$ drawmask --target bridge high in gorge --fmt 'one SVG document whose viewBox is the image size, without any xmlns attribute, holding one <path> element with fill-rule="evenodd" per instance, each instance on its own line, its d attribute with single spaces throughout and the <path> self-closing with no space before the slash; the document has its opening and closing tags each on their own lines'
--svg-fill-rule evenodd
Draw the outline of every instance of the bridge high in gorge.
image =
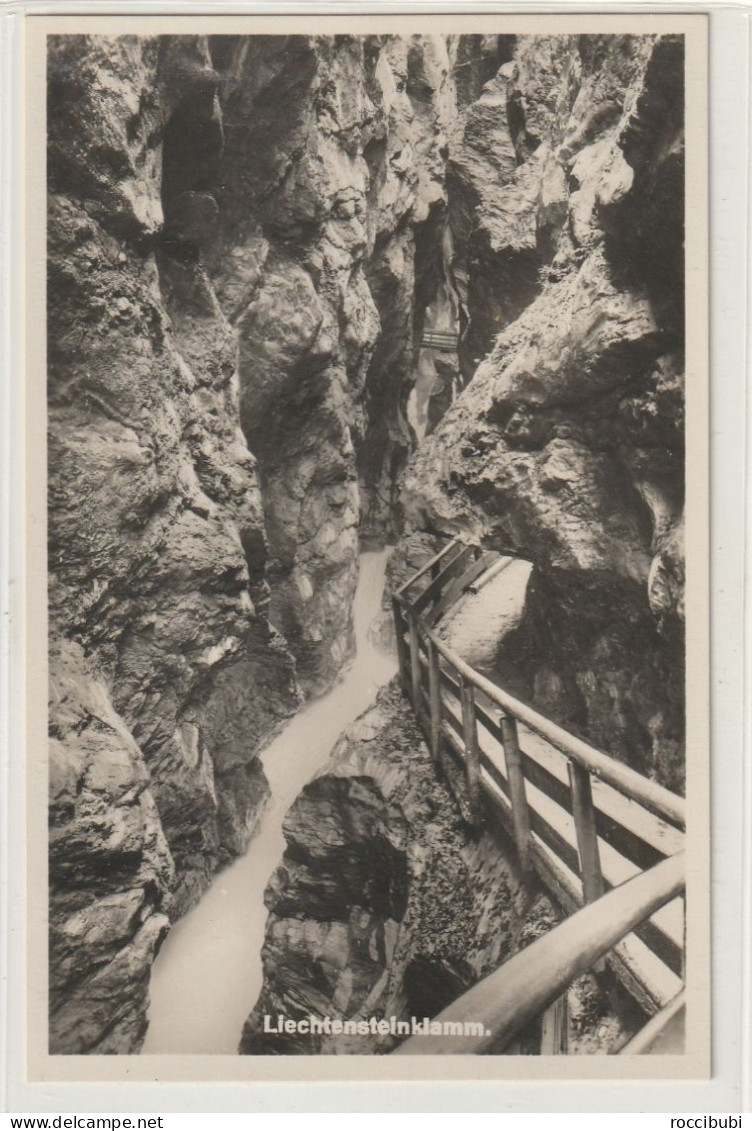
<svg viewBox="0 0 752 1131">
<path fill-rule="evenodd" d="M 425 330 L 422 336 L 420 346 L 423 349 L 433 349 L 441 352 L 456 353 L 459 339 L 459 333 L 449 330 L 430 329 L 432 330 Z"/>
</svg>

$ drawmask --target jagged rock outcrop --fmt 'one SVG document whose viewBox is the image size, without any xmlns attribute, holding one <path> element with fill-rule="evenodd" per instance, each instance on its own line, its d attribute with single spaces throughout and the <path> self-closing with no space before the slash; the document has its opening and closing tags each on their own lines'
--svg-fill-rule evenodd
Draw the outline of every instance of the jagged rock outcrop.
<svg viewBox="0 0 752 1131">
<path fill-rule="evenodd" d="M 394 686 L 381 691 L 376 705 L 359 718 L 338 743 L 327 766 L 301 793 L 284 822 L 287 850 L 266 894 L 270 914 L 263 953 L 265 976 L 263 992 L 244 1030 L 241 1053 L 358 1053 L 387 1051 L 397 1043 L 390 1035 L 265 1035 L 263 1016 L 317 1017 L 352 1019 L 430 1017 L 516 950 L 537 896 L 523 885 L 505 849 L 489 832 L 471 836 L 444 786 L 436 781 L 434 767 L 408 704 Z"/>
<path fill-rule="evenodd" d="M 511 546 L 535 563 L 527 620 L 505 648 L 519 666 L 523 691 L 555 717 L 674 788 L 682 788 L 683 699 L 682 513 L 683 503 L 683 60 L 681 39 L 647 36 L 507 37 L 499 70 L 468 109 L 450 150 L 449 209 L 456 252 L 455 275 L 464 310 L 460 360 L 469 383 L 429 438 L 420 445 L 404 478 L 401 499 L 409 528 L 468 532 L 492 545 Z"/>
<path fill-rule="evenodd" d="M 135 1052 L 143 1036 L 150 961 L 169 922 L 195 902 L 217 869 L 247 846 L 268 788 L 256 756 L 302 700 L 329 687 L 352 651 L 351 609 L 359 541 L 418 530 L 414 549 L 457 529 L 526 553 L 535 561 L 526 617 L 506 646 L 525 691 L 553 715 L 672 785 L 682 777 L 682 255 L 681 42 L 651 37 L 346 36 L 51 37 L 49 72 L 49 484 L 51 683 L 51 1046 L 55 1052 Z M 489 873 L 442 791 L 427 790 L 424 753 L 402 758 L 406 721 L 382 704 L 299 801 L 289 825 L 292 849 L 273 889 L 269 960 L 307 995 L 301 971 L 321 977 L 338 1010 L 412 1009 L 427 982 L 438 996 L 479 976 L 516 944 L 524 916 L 515 879 L 488 845 Z M 440 885 L 448 867 L 471 870 L 489 906 L 455 904 Z M 459 359 L 421 356 L 422 334 L 460 318 Z M 450 915 L 466 916 L 477 936 L 435 919 L 445 894 Z M 324 814 L 346 824 L 348 841 L 326 820 L 320 845 L 313 824 Z M 403 478 L 409 453 L 423 433 L 429 434 Z"/>
<path fill-rule="evenodd" d="M 200 96 L 210 122 L 214 104 L 207 92 L 208 57 L 192 39 L 165 51 L 158 39 L 62 37 L 51 40 L 49 140 L 49 441 L 50 625 L 52 639 L 51 680 L 72 682 L 71 696 L 81 720 L 64 723 L 66 790 L 73 806 L 63 825 L 52 796 L 52 1048 L 60 1052 L 131 1052 L 141 1041 L 150 957 L 166 910 L 173 918 L 196 900 L 216 868 L 246 846 L 266 790 L 254 756 L 299 702 L 293 658 L 268 618 L 265 526 L 256 466 L 239 427 L 234 338 L 200 262 L 162 233 L 161 137 L 174 116 Z M 85 657 L 88 676 L 78 675 L 66 658 L 74 641 Z M 60 938 L 77 949 L 71 963 Z"/>
<path fill-rule="evenodd" d="M 490 810 L 484 831 L 472 830 L 463 820 L 445 777 L 439 781 L 414 714 L 394 681 L 340 739 L 328 763 L 299 796 L 285 820 L 286 852 L 265 893 L 269 914 L 263 951 L 264 981 L 261 994 L 244 1028 L 239 1051 L 247 1055 L 388 1054 L 403 1037 L 378 1032 L 378 1022 L 432 1018 L 471 986 L 554 926 L 562 916 L 531 876 L 520 877 L 513 850 Z M 634 1021 L 635 1010 L 609 995 L 591 974 L 577 979 L 569 991 L 568 1047 L 571 1053 L 601 1052 L 624 1039 Z M 280 1019 L 318 1018 L 349 1023 L 344 1033 L 290 1034 L 280 1030 Z M 531 1020 L 509 1046 L 495 1050 L 508 1055 L 538 1055 L 541 1047 L 541 1018 Z M 460 797 L 465 786 L 456 767 L 444 766 L 453 778 L 452 790 Z"/>
<path fill-rule="evenodd" d="M 406 414 L 420 311 L 432 300 L 445 207 L 445 129 L 454 107 L 449 43 L 439 37 L 216 37 L 210 49 L 222 80 L 219 92 L 226 141 L 214 188 L 219 210 L 218 237 L 207 258 L 221 305 L 239 333 L 242 426 L 259 461 L 269 539 L 272 616 L 294 649 L 303 686 L 316 692 L 329 684 L 352 648 L 349 609 L 354 588 L 358 534 L 379 542 L 394 526 L 394 482 L 412 442 Z"/>
<path fill-rule="evenodd" d="M 119 1052 L 138 1046 L 145 1029 L 144 1006 L 153 954 L 169 924 L 165 913 L 174 879 L 174 866 L 149 784 L 150 777 L 142 755 L 128 728 L 113 709 L 106 687 L 90 673 L 81 647 L 67 640 L 52 651 L 49 783 L 50 789 L 50 1052 L 89 1051 L 100 1053 Z"/>
<path fill-rule="evenodd" d="M 351 610 L 362 512 L 374 539 L 390 526 L 395 476 L 413 439 L 405 416 L 417 324 L 446 267 L 434 244 L 444 210 L 445 123 L 453 117 L 452 41 L 428 37 L 57 36 L 49 42 L 49 242 L 50 616 L 54 663 L 74 641 L 100 696 L 130 735 L 128 760 L 141 758 L 148 774 L 142 797 L 150 796 L 175 869 L 152 891 L 154 914 L 179 915 L 197 899 L 217 868 L 246 847 L 267 788 L 255 756 L 302 698 L 330 686 L 352 649 Z M 149 949 L 142 946 L 132 987 L 133 1021 L 109 1038 L 111 1051 L 127 1051 L 139 1043 Z M 106 1040 L 94 1023 L 79 1032 L 66 1013 L 71 1038 L 59 1037 L 60 1051 L 87 1051 Z M 89 879 L 76 890 L 76 912 L 115 894 L 97 872 L 83 870 Z M 63 868 L 53 883 L 53 906 L 67 906 L 71 874 Z M 126 958 L 138 932 L 135 918 L 119 938 Z M 79 959 L 83 970 L 90 946 L 84 931 Z"/>
</svg>

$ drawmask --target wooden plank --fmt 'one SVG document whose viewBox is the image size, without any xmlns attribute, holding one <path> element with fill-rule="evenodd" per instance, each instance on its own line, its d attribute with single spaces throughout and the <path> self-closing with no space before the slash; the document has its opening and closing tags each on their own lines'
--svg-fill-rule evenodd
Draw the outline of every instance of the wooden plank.
<svg viewBox="0 0 752 1131">
<path fill-rule="evenodd" d="M 586 903 L 594 902 L 605 892 L 601 865 L 589 772 L 571 760 L 568 765 L 570 780 L 572 813 L 574 817 L 580 863 L 580 873 L 583 885 L 583 895 Z"/>
<path fill-rule="evenodd" d="M 486 554 L 481 556 L 476 560 L 458 577 L 447 586 L 440 598 L 432 608 L 425 613 L 427 624 L 435 624 L 445 612 L 449 610 L 457 601 L 470 584 L 480 575 L 495 558 L 496 554 Z"/>
<path fill-rule="evenodd" d="M 473 688 L 462 680 L 460 686 L 465 754 L 466 778 L 469 806 L 475 822 L 480 825 L 482 819 L 482 808 L 480 786 L 480 756 L 479 752 Z"/>
<path fill-rule="evenodd" d="M 602 781 L 592 780 L 591 784 L 599 834 L 623 855 L 644 869 L 684 848 L 684 834 L 636 802 Z M 569 785 L 566 757 L 543 738 L 520 723 L 518 727 L 524 760 L 529 758 L 559 782 L 568 795 Z M 559 801 L 559 796 L 542 786 L 542 790 Z M 526 775 L 532 779 L 533 772 L 526 767 Z M 616 830 L 623 830 L 625 835 L 622 843 L 620 833 Z"/>
<path fill-rule="evenodd" d="M 679 977 L 683 977 L 684 957 L 684 950 L 652 920 L 648 920 L 634 929 L 634 933 L 652 953 L 656 955 L 671 971 Z"/>
<path fill-rule="evenodd" d="M 509 786 L 505 776 L 501 772 L 498 766 L 481 751 L 481 770 L 485 771 L 503 793 L 505 799 L 509 805 L 511 814 L 511 801 L 509 797 Z"/>
<path fill-rule="evenodd" d="M 661 1008 L 676 995 L 682 987 L 682 980 L 676 975 L 649 950 L 633 932 L 617 943 L 608 957 L 608 964 L 633 998 L 650 1016 Z"/>
<path fill-rule="evenodd" d="M 442 720 L 442 737 L 453 756 L 456 763 L 461 766 L 464 773 L 465 759 L 465 749 L 463 741 L 447 724 L 446 720 Z"/>
<path fill-rule="evenodd" d="M 518 739 L 516 721 L 508 715 L 501 720 L 504 753 L 515 828 L 515 841 L 522 871 L 528 870 L 530 863 L 529 843 L 530 839 L 530 818 L 525 787 L 525 782 Z"/>
<path fill-rule="evenodd" d="M 558 862 L 548 848 L 533 835 L 531 839 L 531 853 L 535 871 L 558 904 L 567 914 L 571 914 L 581 906 L 581 894 L 575 885 L 575 878 L 571 872 Z M 486 769 L 482 766 L 481 773 L 482 784 L 500 824 L 513 842 L 514 830 L 511 806 L 505 794 Z"/>
<path fill-rule="evenodd" d="M 461 550 L 446 564 L 442 563 L 441 572 L 413 599 L 408 599 L 415 613 L 422 614 L 430 605 L 441 597 L 451 580 L 462 573 L 469 561 L 474 559 L 476 547 L 463 545 Z"/>
<path fill-rule="evenodd" d="M 668 928 L 656 918 L 652 918 L 639 925 L 634 929 L 633 933 L 651 953 L 655 955 L 672 973 L 681 978 L 683 974 L 684 957 L 683 938 L 679 938 L 675 929 L 671 931 L 672 925 L 669 921 Z M 614 885 L 605 880 L 605 890 L 611 890 L 618 885 Z"/>
<path fill-rule="evenodd" d="M 540 837 L 550 852 L 576 874 L 580 875 L 580 859 L 577 847 L 576 825 L 567 807 L 570 803 L 569 791 L 562 786 L 564 796 L 557 790 L 549 791 L 556 794 L 556 799 L 547 796 L 530 776 L 526 782 L 534 788 L 527 791 L 528 805 L 534 815 L 531 819 L 533 829 Z M 659 913 L 660 921 L 650 922 L 640 928 L 641 936 L 649 947 L 673 970 L 678 972 L 682 952 L 683 930 L 681 919 L 677 920 L 676 915 L 668 916 L 669 907 Z M 601 842 L 599 849 L 605 888 L 609 889 L 623 883 L 637 872 L 640 868 Z M 499 763 L 499 753 L 494 749 L 493 740 L 484 735 L 484 728 L 479 726 L 479 741 L 483 765 L 508 797 L 509 790 L 508 780 Z"/>
<path fill-rule="evenodd" d="M 449 748 L 460 763 L 463 759 L 464 748 L 458 736 L 461 732 L 464 738 L 464 722 L 456 694 L 460 681 L 446 664 L 441 664 L 438 651 L 427 633 L 425 662 L 420 652 L 420 633 L 418 637 L 418 658 L 422 680 L 428 684 L 428 694 L 425 698 L 427 710 L 420 710 L 426 718 L 430 742 L 431 683 L 429 651 L 434 654 L 439 670 L 440 704 L 449 707 L 441 730 L 448 726 L 456 732 Z M 541 838 L 542 846 L 534 844 L 537 869 L 546 883 L 545 870 L 556 872 L 555 886 L 560 887 L 561 868 L 576 873 L 578 869 L 578 854 L 572 849 L 576 841 L 574 824 L 572 830 L 572 842 L 539 813 L 535 813 L 533 832 Z M 636 938 L 642 941 L 658 962 L 663 964 L 674 973 L 679 973 L 683 953 L 674 939 L 652 921 L 640 926 L 635 933 Z M 548 795 L 553 804 L 565 811 L 569 793 L 561 781 L 562 768 L 558 768 L 558 776 L 525 753 L 522 757 L 528 777 L 544 796 Z M 484 747 L 490 743 L 492 748 L 504 734 L 497 718 L 498 710 L 492 703 L 488 708 L 481 706 L 484 696 L 480 693 L 474 705 L 476 727 L 475 731 L 480 751 L 482 735 Z M 484 778 L 490 768 L 502 793 L 508 784 L 490 759 L 484 758 Z M 551 757 L 566 766 L 566 762 L 556 748 L 549 747 Z M 614 798 L 621 801 L 633 813 L 634 805 L 619 794 L 610 791 Z M 508 830 L 515 836 L 514 820 L 510 809 L 506 824 L 511 826 Z M 604 816 L 607 828 L 619 829 L 618 822 Z M 628 971 L 622 969 L 622 981 L 635 980 Z M 547 860 L 548 869 L 542 864 L 541 853 L 550 853 Z M 641 855 L 656 850 L 643 843 Z M 630 837 L 629 830 L 621 829 L 622 839 Z M 639 837 L 633 837 L 633 846 L 641 844 Z M 596 823 L 601 815 L 594 809 L 594 816 Z M 601 792 L 611 789 L 599 783 Z M 464 811 L 464 798 L 459 801 Z M 629 863 L 629 852 L 626 858 Z"/>
<path fill-rule="evenodd" d="M 456 539 L 452 539 L 434 556 L 424 563 L 420 569 L 409 577 L 407 581 L 395 591 L 395 596 L 404 595 L 409 588 L 420 580 L 453 551 L 457 551 L 463 544 Z"/>
<path fill-rule="evenodd" d="M 603 895 L 605 889 L 602 872 L 589 772 L 573 761 L 568 761 L 567 767 L 569 775 L 571 796 L 571 809 L 574 818 L 578 849 L 584 903 L 592 903 Z M 600 959 L 593 972 L 600 974 L 604 969 L 604 961 Z"/>
<path fill-rule="evenodd" d="M 576 828 L 573 823 L 574 834 L 570 842 L 569 833 L 565 834 L 554 808 L 548 817 L 528 797 L 528 806 L 532 805 L 536 815 L 532 824 L 549 851 L 576 874 L 580 874 L 580 858 L 576 848 Z M 679 972 L 682 954 L 680 925 L 671 930 L 658 922 L 648 922 L 639 929 L 639 938 L 675 972 Z M 569 791 L 550 774 L 542 779 L 542 771 L 539 779 L 535 773 L 525 778 L 545 795 L 541 786 L 547 787 L 548 798 L 561 812 L 561 817 L 567 812 L 571 800 Z M 479 726 L 479 744 L 481 748 L 481 763 L 484 769 L 493 779 L 507 799 L 509 796 L 509 783 L 495 755 L 489 752 L 488 743 L 483 734 L 483 727 Z M 608 870 L 613 880 L 604 875 L 604 890 L 608 890 L 631 877 L 639 866 L 629 867 L 629 860 L 617 869 L 618 860 L 612 852 L 608 859 Z M 476 706 L 477 720 L 481 720 L 483 712 Z M 601 869 L 604 874 L 607 868 L 604 862 Z M 556 788 L 550 789 L 552 781 Z"/>
<path fill-rule="evenodd" d="M 446 781 L 463 819 L 471 825 L 475 825 L 475 816 L 469 805 L 466 784 L 466 769 L 464 741 L 444 725 L 442 727 L 442 757 L 446 756 L 445 775 Z M 457 771 L 461 774 L 462 787 L 458 788 Z"/>
<path fill-rule="evenodd" d="M 568 1016 L 567 997 L 566 993 L 555 1000 L 545 1011 L 542 1017 L 540 1055 L 566 1055 L 568 1050 Z"/>
<path fill-rule="evenodd" d="M 478 592 L 512 564 L 515 559 L 511 557 L 496 557 L 496 559 L 478 578 L 467 587 L 469 592 L 474 594 Z"/>
<path fill-rule="evenodd" d="M 420 707 L 420 686 L 421 680 L 420 657 L 420 645 L 419 634 L 416 620 L 414 616 L 408 614 L 408 623 L 411 677 L 411 697 L 416 713 Z"/>
<path fill-rule="evenodd" d="M 580 765 L 627 796 L 638 800 L 648 809 L 662 816 L 670 822 L 683 828 L 685 823 L 685 803 L 683 798 L 643 776 L 624 764 L 612 758 L 548 720 L 528 704 L 510 695 L 490 680 L 476 672 L 431 631 L 427 629 L 439 652 L 467 682 L 483 692 L 507 714 L 512 715 Z"/>
<path fill-rule="evenodd" d="M 424 627 L 425 642 L 416 623 L 410 642 L 410 676 L 412 680 L 416 652 L 419 688 L 417 714 L 433 752 L 436 747 L 436 682 L 439 693 L 438 743 L 441 748 L 440 765 L 448 757 L 467 773 L 466 734 L 468 692 L 474 687 L 473 704 L 475 744 L 479 757 L 479 779 L 502 825 L 515 840 L 519 835 L 510 801 L 509 783 L 500 767 L 503 730 L 498 700 L 482 684 L 464 678 L 463 661 L 458 668 Z M 575 808 L 567 788 L 567 760 L 559 746 L 526 722 L 521 727 L 529 748 L 520 752 L 521 771 L 537 792 L 535 804 L 546 802 L 545 811 L 532 810 L 529 852 L 539 876 L 563 908 L 573 911 L 584 898 L 574 883 L 579 867 L 581 834 L 568 811 Z M 670 850 L 682 834 L 623 793 L 603 779 L 592 783 L 590 802 L 592 821 L 589 835 L 599 855 L 605 886 L 623 885 L 630 868 L 642 868 Z M 609 956 L 609 965 L 644 1009 L 657 1009 L 682 971 L 681 921 L 675 915 L 664 923 L 651 918 L 638 926 Z M 402 626 L 403 663 L 405 654 L 404 621 L 401 607 L 394 622 Z M 464 817 L 469 808 L 464 791 L 457 800 Z M 458 785 L 455 771 L 448 779 L 454 793 Z M 461 706 L 460 683 L 465 683 L 465 710 Z M 621 814 L 633 827 L 622 825 Z M 609 848 L 607 876 L 605 847 Z M 467 553 L 465 546 L 457 554 Z"/>
<path fill-rule="evenodd" d="M 409 688 L 408 663 L 408 653 L 404 633 L 404 623 L 402 611 L 399 603 L 395 597 L 392 602 L 400 680 L 406 694 Z"/>
<path fill-rule="evenodd" d="M 429 696 L 430 734 L 430 749 L 435 763 L 439 760 L 439 746 L 441 734 L 441 699 L 439 661 L 435 645 L 428 640 Z"/>
</svg>

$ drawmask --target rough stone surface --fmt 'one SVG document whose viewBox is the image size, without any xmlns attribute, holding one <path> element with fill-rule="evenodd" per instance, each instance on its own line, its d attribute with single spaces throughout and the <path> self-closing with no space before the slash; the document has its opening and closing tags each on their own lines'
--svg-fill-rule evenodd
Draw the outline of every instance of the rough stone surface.
<svg viewBox="0 0 752 1131">
<path fill-rule="evenodd" d="M 218 868 L 247 846 L 268 788 L 255 757 L 306 695 L 328 688 L 350 655 L 358 544 L 411 535 L 394 557 L 393 582 L 458 530 L 491 546 L 514 546 L 535 563 L 525 615 L 498 662 L 545 711 L 677 789 L 682 779 L 683 598 L 682 43 L 653 37 L 59 36 L 49 40 L 49 483 L 51 679 L 51 1035 L 56 1052 L 135 1052 L 143 1036 L 150 961 L 169 922 L 196 901 Z M 271 891 L 265 1002 L 277 1006 L 284 976 L 299 996 L 286 1007 L 397 1013 L 468 985 L 517 945 L 525 916 L 517 884 L 500 851 L 472 840 L 442 790 L 429 789 L 425 753 L 395 704 L 381 705 L 339 746 L 334 765 L 305 791 L 288 821 L 290 848 Z M 458 359 L 420 350 L 423 332 L 459 317 Z M 246 1052 L 259 1040 L 256 1013 L 243 1038 Z"/>
<path fill-rule="evenodd" d="M 150 883 L 140 906 L 130 909 L 142 883 L 135 865 L 100 868 L 96 831 L 53 840 L 52 933 L 73 939 L 80 972 L 97 966 L 96 982 L 71 970 L 56 943 L 52 950 L 53 1010 L 62 1001 L 53 1037 L 57 1051 L 131 1052 L 141 1041 L 149 959 L 165 922 L 149 912 L 171 887 L 170 916 L 178 915 L 200 896 L 215 869 L 246 846 L 267 788 L 254 756 L 300 701 L 293 657 L 269 621 L 265 522 L 256 466 L 239 426 L 235 341 L 199 257 L 167 233 L 173 220 L 162 172 L 163 139 L 176 115 L 195 113 L 209 137 L 217 137 L 216 84 L 205 47 L 193 39 L 167 45 L 153 39 L 62 37 L 50 42 L 49 440 L 50 621 L 52 638 L 80 647 L 107 709 L 119 720 L 118 741 L 84 711 L 81 735 L 66 731 L 69 750 L 90 746 L 104 838 L 127 838 L 127 860 L 146 854 L 156 837 L 165 837 L 175 865 L 175 875 Z M 131 764 L 140 766 L 143 780 L 133 796 L 154 797 L 152 807 L 119 808 L 117 782 Z M 120 951 L 108 942 L 107 966 L 97 951 L 97 910 L 117 924 Z M 50 656 L 53 686 L 67 654 L 63 645 Z M 72 898 L 79 919 L 69 925 L 66 906 Z M 184 160 L 202 160 L 198 150 Z"/>
<path fill-rule="evenodd" d="M 418 322 L 446 267 L 435 239 L 445 207 L 445 125 L 455 114 L 451 63 L 458 44 L 433 37 L 56 37 L 49 49 L 49 226 L 50 618 L 53 639 L 80 645 L 89 668 L 140 751 L 174 866 L 169 914 L 177 917 L 197 899 L 218 867 L 246 847 L 267 790 L 255 756 L 305 695 L 330 687 L 352 650 L 351 606 L 357 572 L 358 524 L 376 542 L 393 526 L 395 478 L 414 439 L 405 418 Z M 139 982 L 133 1025 L 111 1033 L 109 1052 L 138 1047 L 143 996 Z M 92 1019 L 79 1031 L 71 1025 L 70 1051 L 85 1051 L 100 1041 Z M 93 906 L 103 895 L 93 874 L 86 893 Z M 91 945 L 85 930 L 78 943 L 83 963 Z"/>
<path fill-rule="evenodd" d="M 286 852 L 266 894 L 270 914 L 263 953 L 265 976 L 263 992 L 244 1030 L 240 1051 L 246 1054 L 387 1052 L 397 1042 L 390 1036 L 276 1036 L 263 1033 L 263 1015 L 314 1016 L 350 1019 L 429 1017 L 515 951 L 535 899 L 509 863 L 509 850 L 488 833 L 470 834 L 444 786 L 437 783 L 429 755 L 409 707 L 395 686 L 381 691 L 377 704 L 359 718 L 338 743 L 327 766 L 303 791 L 285 819 Z"/>
<path fill-rule="evenodd" d="M 460 360 L 469 383 L 413 457 L 402 482 L 401 500 L 408 528 L 465 533 L 489 545 L 510 546 L 536 564 L 526 621 L 505 649 L 519 668 L 522 687 L 548 713 L 669 786 L 683 787 L 683 223 L 682 46 L 673 37 L 506 37 L 500 68 L 465 111 L 464 125 L 450 145 L 449 214 L 455 237 L 455 274 L 464 308 Z"/>
<path fill-rule="evenodd" d="M 152 956 L 169 925 L 166 915 L 175 871 L 152 793 L 145 761 L 129 730 L 113 708 L 107 688 L 90 672 L 81 646 L 66 640 L 52 649 L 49 785 L 50 843 L 50 1052 L 122 1052 L 138 1044 L 145 1033 L 144 1012 Z"/>
<path fill-rule="evenodd" d="M 452 43 L 437 37 L 292 37 L 213 41 L 211 54 L 222 77 L 220 89 L 225 144 L 215 192 L 220 218 L 218 236 L 206 259 L 224 311 L 238 331 L 242 421 L 261 474 L 269 543 L 273 617 L 294 650 L 303 687 L 316 693 L 329 685 L 352 648 L 350 606 L 355 584 L 358 537 L 378 543 L 395 528 L 395 481 L 413 441 L 406 415 L 420 315 L 436 290 L 442 255 L 440 235 L 445 214 L 445 123 L 453 118 Z"/>
</svg>

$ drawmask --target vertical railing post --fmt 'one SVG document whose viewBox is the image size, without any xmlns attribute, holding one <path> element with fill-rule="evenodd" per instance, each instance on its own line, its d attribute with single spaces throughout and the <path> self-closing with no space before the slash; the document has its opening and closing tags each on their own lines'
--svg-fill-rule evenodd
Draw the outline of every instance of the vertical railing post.
<svg viewBox="0 0 752 1131">
<path fill-rule="evenodd" d="M 568 1048 L 568 1007 L 566 992 L 551 1004 L 542 1016 L 540 1055 L 566 1055 Z"/>
<path fill-rule="evenodd" d="M 404 633 L 404 620 L 401 607 L 398 598 L 394 595 L 392 602 L 400 679 L 404 690 L 407 695 L 409 686 L 408 681 L 408 661 L 407 648 Z"/>
<path fill-rule="evenodd" d="M 419 719 L 423 716 L 423 705 L 421 701 L 420 645 L 417 622 L 414 614 L 410 611 L 408 615 L 411 680 L 411 696 L 414 709 Z"/>
<path fill-rule="evenodd" d="M 605 888 L 602 874 L 590 775 L 588 770 L 569 759 L 568 768 L 573 814 L 577 839 L 584 903 L 589 904 L 600 898 L 604 894 Z M 594 972 L 600 974 L 605 970 L 605 959 L 600 959 L 593 968 Z"/>
<path fill-rule="evenodd" d="M 509 716 L 504 716 L 501 721 L 502 734 L 512 810 L 515 841 L 521 868 L 526 872 L 530 867 L 530 839 L 531 835 L 530 820 L 516 718 Z"/>
<path fill-rule="evenodd" d="M 427 648 L 429 671 L 430 740 L 430 747 L 433 760 L 438 764 L 440 751 L 441 721 L 440 672 L 438 651 L 432 640 L 427 639 L 426 644 Z"/>
<path fill-rule="evenodd" d="M 576 832 L 583 889 L 583 899 L 586 904 L 593 902 L 605 893 L 600 858 L 590 776 L 586 769 L 570 759 L 568 765 L 573 814 Z"/>
<path fill-rule="evenodd" d="M 475 709 L 474 688 L 460 675 L 460 686 L 465 757 L 466 778 L 469 807 L 472 821 L 477 825 L 481 823 L 482 817 L 480 774 L 480 754 L 478 742 L 476 713 Z"/>
</svg>

